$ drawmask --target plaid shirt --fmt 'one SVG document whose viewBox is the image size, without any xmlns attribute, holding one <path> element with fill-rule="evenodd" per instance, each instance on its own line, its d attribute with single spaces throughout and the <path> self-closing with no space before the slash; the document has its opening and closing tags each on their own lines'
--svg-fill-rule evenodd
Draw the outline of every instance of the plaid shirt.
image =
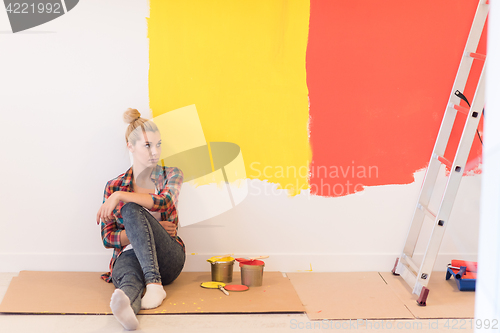
<svg viewBox="0 0 500 333">
<path fill-rule="evenodd" d="M 154 204 L 150 211 L 152 212 L 156 211 L 161 212 L 161 220 L 173 222 L 178 226 L 178 217 L 176 207 L 180 190 L 183 180 L 183 174 L 181 170 L 175 167 L 166 167 L 156 166 L 151 175 L 151 179 L 155 184 L 159 192 L 158 194 L 151 194 Z M 105 247 L 114 249 L 112 258 L 109 266 L 110 272 L 102 274 L 100 277 L 109 283 L 112 282 L 112 272 L 114 263 L 125 247 L 120 244 L 119 232 L 125 230 L 121 210 L 125 203 L 120 201 L 113 212 L 116 218 L 114 221 L 104 222 L 100 222 L 101 230 L 101 237 Z M 103 202 L 115 191 L 120 191 L 131 192 L 133 171 L 131 166 L 126 172 L 111 180 L 106 184 Z M 176 240 L 185 248 L 184 244 L 180 237 L 176 235 Z"/>
</svg>

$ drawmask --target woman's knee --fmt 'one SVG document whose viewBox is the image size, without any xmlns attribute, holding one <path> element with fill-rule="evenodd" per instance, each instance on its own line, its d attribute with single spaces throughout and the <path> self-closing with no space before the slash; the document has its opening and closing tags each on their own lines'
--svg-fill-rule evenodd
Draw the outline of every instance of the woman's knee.
<svg viewBox="0 0 500 333">
<path fill-rule="evenodd" d="M 143 207 L 142 206 L 138 204 L 133 202 L 129 202 L 124 205 L 121 210 L 122 217 L 126 218 L 127 217 L 137 215 Z"/>
</svg>

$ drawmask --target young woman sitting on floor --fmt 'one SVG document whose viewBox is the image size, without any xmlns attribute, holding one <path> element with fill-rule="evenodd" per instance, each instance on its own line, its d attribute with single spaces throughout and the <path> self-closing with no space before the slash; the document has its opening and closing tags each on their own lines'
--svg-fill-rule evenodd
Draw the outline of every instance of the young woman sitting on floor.
<svg viewBox="0 0 500 333">
<path fill-rule="evenodd" d="M 107 282 L 112 282 L 116 288 L 111 298 L 111 310 L 119 322 L 128 330 L 136 330 L 139 324 L 136 315 L 140 309 L 149 309 L 159 307 L 167 295 L 163 287 L 177 278 L 185 263 L 185 247 L 177 232 L 178 220 L 176 206 L 183 179 L 183 172 L 175 167 L 164 167 L 157 164 L 161 154 L 161 135 L 156 125 L 151 121 L 142 118 L 136 109 L 128 109 L 124 114 L 124 119 L 129 125 L 126 132 L 126 140 L 127 146 L 133 157 L 133 164 L 126 172 L 107 182 L 104 193 L 104 201 L 97 214 L 97 223 L 100 223 L 102 240 L 105 247 L 114 249 L 110 264 L 110 272 L 103 274 L 102 278 Z"/>
</svg>

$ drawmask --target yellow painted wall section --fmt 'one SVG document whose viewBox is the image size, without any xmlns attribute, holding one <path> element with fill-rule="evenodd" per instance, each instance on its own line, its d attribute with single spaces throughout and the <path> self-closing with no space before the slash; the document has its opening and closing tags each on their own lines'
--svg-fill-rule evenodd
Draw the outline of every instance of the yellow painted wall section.
<svg viewBox="0 0 500 333">
<path fill-rule="evenodd" d="M 309 1 L 296 0 L 226 1 L 187 0 L 183 1 L 151 0 L 148 24 L 148 36 L 150 40 L 150 61 L 149 82 L 150 106 L 154 116 L 195 103 L 207 142 L 231 142 L 241 146 L 248 178 L 267 180 L 289 190 L 291 196 L 309 187 L 307 174 L 311 155 L 308 133 L 309 114 L 305 64 L 309 19 Z"/>
</svg>

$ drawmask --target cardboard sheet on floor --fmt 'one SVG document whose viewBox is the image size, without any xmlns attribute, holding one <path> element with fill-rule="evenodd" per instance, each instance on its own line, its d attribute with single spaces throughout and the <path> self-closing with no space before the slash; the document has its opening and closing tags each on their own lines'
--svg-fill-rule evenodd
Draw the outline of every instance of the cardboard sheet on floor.
<svg viewBox="0 0 500 333">
<path fill-rule="evenodd" d="M 429 290 L 426 306 L 419 306 L 416 302 L 418 296 L 412 293 L 412 289 L 400 276 L 396 276 L 389 272 L 380 273 L 381 275 L 394 292 L 413 314 L 417 318 L 421 319 L 432 318 L 474 318 L 475 292 L 471 291 L 459 291 L 454 279 L 445 280 L 446 272 L 437 271 L 432 273 L 428 286 Z"/>
<path fill-rule="evenodd" d="M 310 320 L 335 319 L 394 319 L 415 318 L 377 272 L 304 272 L 302 273 L 286 273 L 292 283 L 304 305 L 308 316 Z"/>
<path fill-rule="evenodd" d="M 141 310 L 138 314 L 221 313 L 261 313 L 284 312 L 306 312 L 289 279 L 279 272 L 264 272 L 263 287 L 252 287 L 246 292 L 231 292 L 229 296 L 225 296 L 219 289 L 209 289 L 201 288 L 200 283 L 211 280 L 211 272 L 184 272 L 171 284 L 164 287 L 167 293 L 167 298 L 159 308 L 147 310 Z M 6 313 L 87 314 L 111 314 L 109 304 L 114 288 L 113 283 L 107 283 L 100 279 L 100 272 L 57 272 L 21 271 L 18 276 L 13 278 L 0 306 L 0 312 Z M 233 283 L 240 284 L 240 272 L 234 272 Z"/>
</svg>

